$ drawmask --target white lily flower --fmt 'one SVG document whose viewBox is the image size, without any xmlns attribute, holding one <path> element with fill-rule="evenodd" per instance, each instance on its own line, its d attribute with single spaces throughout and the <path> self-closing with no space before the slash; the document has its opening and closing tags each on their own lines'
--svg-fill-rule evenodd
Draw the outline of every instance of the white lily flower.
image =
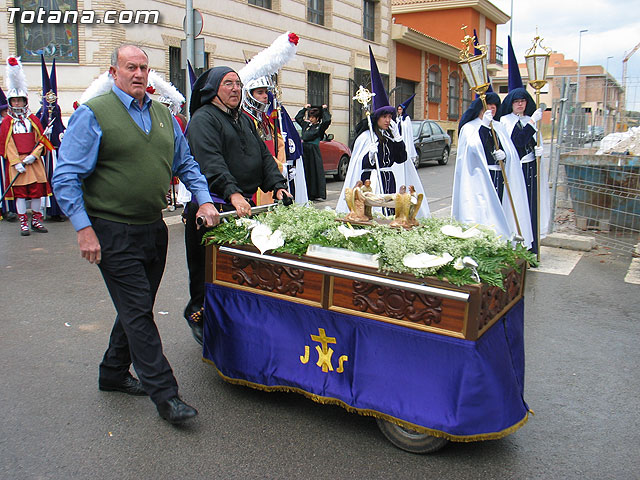
<svg viewBox="0 0 640 480">
<path fill-rule="evenodd" d="M 406 267 L 419 269 L 420 268 L 435 268 L 446 264 L 452 261 L 454 259 L 449 253 L 445 252 L 440 256 L 425 253 L 417 254 L 408 254 L 403 259 L 403 263 Z"/>
<path fill-rule="evenodd" d="M 445 235 L 457 238 L 463 239 L 467 239 L 471 238 L 475 236 L 481 235 L 481 231 L 474 226 L 465 231 L 464 232 L 460 226 L 449 225 L 441 226 L 441 232 Z"/>
<path fill-rule="evenodd" d="M 345 238 L 356 237 L 371 233 L 368 230 L 364 229 L 356 229 L 350 228 L 345 225 L 341 225 L 339 226 L 338 227 L 338 231 L 343 234 Z"/>
<path fill-rule="evenodd" d="M 284 243 L 283 233 L 279 230 L 272 232 L 271 228 L 267 225 L 256 222 L 256 225 L 252 228 L 251 237 L 252 243 L 257 247 L 261 254 L 263 254 L 267 251 L 281 247 Z"/>
</svg>

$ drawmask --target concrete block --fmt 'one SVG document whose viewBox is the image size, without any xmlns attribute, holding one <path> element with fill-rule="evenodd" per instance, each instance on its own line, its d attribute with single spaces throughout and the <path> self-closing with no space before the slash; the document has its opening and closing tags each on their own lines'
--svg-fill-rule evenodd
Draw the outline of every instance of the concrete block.
<svg viewBox="0 0 640 480">
<path fill-rule="evenodd" d="M 552 233 L 541 240 L 541 245 L 550 247 L 561 248 L 580 251 L 589 251 L 595 247 L 596 242 L 594 237 L 557 233 Z"/>
</svg>

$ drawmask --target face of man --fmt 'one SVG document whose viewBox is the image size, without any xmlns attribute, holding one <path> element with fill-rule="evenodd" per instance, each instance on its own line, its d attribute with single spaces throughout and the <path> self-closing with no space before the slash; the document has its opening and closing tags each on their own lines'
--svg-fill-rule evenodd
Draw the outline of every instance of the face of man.
<svg viewBox="0 0 640 480">
<path fill-rule="evenodd" d="M 261 87 L 255 89 L 251 92 L 253 97 L 258 101 L 264 104 L 268 103 L 268 89 L 265 87 Z"/>
<path fill-rule="evenodd" d="M 402 106 L 398 106 L 397 109 L 397 113 L 400 117 L 403 113 L 403 108 Z"/>
<path fill-rule="evenodd" d="M 8 109 L 4 109 L 0 111 L 0 118 L 3 118 L 8 115 Z"/>
<path fill-rule="evenodd" d="M 115 85 L 123 91 L 139 101 L 142 102 L 144 98 L 148 81 L 148 59 L 144 52 L 140 49 L 134 46 L 125 46 L 119 50 L 117 66 L 110 66 L 110 72 L 114 79 Z"/>
<path fill-rule="evenodd" d="M 525 109 L 527 105 L 527 103 L 526 99 L 517 99 L 512 102 L 512 107 L 513 113 L 520 116 L 524 114 Z"/>
<path fill-rule="evenodd" d="M 392 117 L 393 116 L 389 113 L 385 113 L 380 116 L 377 121 L 378 128 L 382 130 L 387 130 L 389 127 Z"/>
<path fill-rule="evenodd" d="M 222 103 L 228 108 L 234 109 L 237 108 L 241 101 L 242 85 L 238 75 L 234 72 L 229 72 L 223 77 L 218 90 L 217 96 Z"/>
</svg>

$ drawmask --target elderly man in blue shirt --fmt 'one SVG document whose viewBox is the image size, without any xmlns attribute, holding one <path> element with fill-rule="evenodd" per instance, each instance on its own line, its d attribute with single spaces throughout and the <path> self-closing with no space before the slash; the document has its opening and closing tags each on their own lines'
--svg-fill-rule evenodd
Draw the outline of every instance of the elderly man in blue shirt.
<svg viewBox="0 0 640 480">
<path fill-rule="evenodd" d="M 117 312 L 108 347 L 100 366 L 99 390 L 116 391 L 134 395 L 149 395 L 161 417 L 173 424 L 179 424 L 197 415 L 196 409 L 184 403 L 178 395 L 178 386 L 170 365 L 163 353 L 161 339 L 153 318 L 153 304 L 164 271 L 168 241 L 167 228 L 162 218 L 162 210 L 166 205 L 166 192 L 173 174 L 178 176 L 199 202 L 198 216 L 205 218 L 205 226 L 215 226 L 220 220 L 208 191 L 208 186 L 191 154 L 178 124 L 165 106 L 147 97 L 148 57 L 144 51 L 133 45 L 122 45 L 113 52 L 109 71 L 115 83 L 109 92 L 86 101 L 72 116 L 60 147 L 58 164 L 53 179 L 53 188 L 59 203 L 76 230 L 82 257 L 98 265 Z M 136 380 L 129 371 L 132 363 L 140 380 Z"/>
</svg>

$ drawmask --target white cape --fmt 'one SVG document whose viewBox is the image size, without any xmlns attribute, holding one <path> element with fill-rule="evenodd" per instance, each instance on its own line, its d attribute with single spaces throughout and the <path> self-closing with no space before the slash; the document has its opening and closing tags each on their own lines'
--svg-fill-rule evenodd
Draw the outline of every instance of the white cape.
<svg viewBox="0 0 640 480">
<path fill-rule="evenodd" d="M 371 141 L 370 133 L 368 130 L 361 133 L 358 137 L 355 142 L 345 180 L 343 186 L 336 208 L 336 212 L 343 213 L 348 213 L 349 211 L 345 198 L 345 189 L 353 187 L 361 179 L 362 171 L 362 159 L 368 154 Z M 428 218 L 430 214 L 427 197 L 416 169 L 412 162 L 408 160 L 406 162 L 399 164 L 394 163 L 391 168 L 394 175 L 397 187 L 404 185 L 413 185 L 417 194 L 423 194 L 423 200 L 416 218 Z M 376 207 L 373 212 L 381 213 L 381 209 Z M 374 141 L 377 146 L 378 143 L 377 137 Z M 374 174 L 372 174 L 372 183 L 374 180 Z"/>
<path fill-rule="evenodd" d="M 402 135 L 405 145 L 407 153 L 407 162 L 414 162 L 418 156 L 417 152 L 415 148 L 412 122 L 410 117 L 406 116 L 401 122 Z"/>
<path fill-rule="evenodd" d="M 543 156 L 540 160 L 539 173 L 540 176 L 538 185 L 540 194 L 539 204 L 540 230 L 540 238 L 544 238 L 548 234 L 550 219 L 550 196 L 548 178 L 549 180 L 549 159 Z M 531 120 L 529 116 L 518 117 L 514 112 L 501 117 L 500 122 L 505 125 L 506 131 L 510 137 L 517 121 L 521 119 L 524 125 Z M 539 146 L 543 146 L 542 137 Z M 533 223 L 537 219 L 531 219 Z"/>
<path fill-rule="evenodd" d="M 480 119 L 474 119 L 463 126 L 459 134 L 454 179 L 452 203 L 452 216 L 459 221 L 470 224 L 481 224 L 491 227 L 507 241 L 518 231 L 505 184 L 502 205 L 491 180 L 483 146 L 478 132 L 482 123 Z M 524 179 L 518 155 L 503 125 L 493 121 L 494 128 L 507 157 L 505 161 L 506 171 L 518 220 L 524 240 L 524 246 L 530 248 L 533 238 Z"/>
</svg>

